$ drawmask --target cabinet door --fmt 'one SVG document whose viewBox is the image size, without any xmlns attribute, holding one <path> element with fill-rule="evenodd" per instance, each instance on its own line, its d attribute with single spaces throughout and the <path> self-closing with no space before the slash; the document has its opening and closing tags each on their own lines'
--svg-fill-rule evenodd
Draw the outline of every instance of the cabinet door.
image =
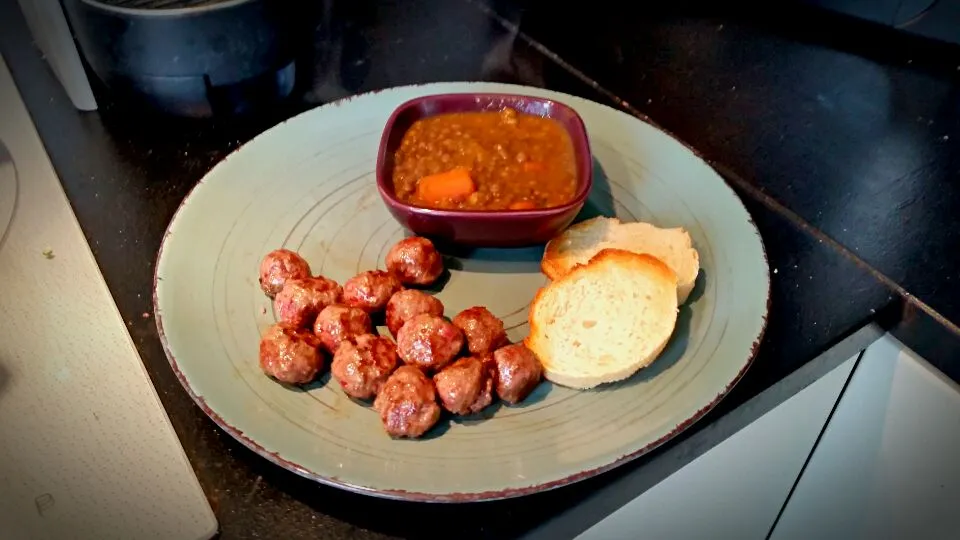
<svg viewBox="0 0 960 540">
<path fill-rule="evenodd" d="M 716 539 L 735 538 L 739 540 L 764 539 L 773 524 L 814 445 L 851 372 L 855 358 L 851 359 L 624 506 L 578 537 L 582 540 L 621 539 Z"/>
<path fill-rule="evenodd" d="M 960 388 L 890 337 L 884 337 L 867 349 L 822 438 L 772 534 L 772 540 L 811 539 L 955 539 L 960 536 Z"/>
</svg>

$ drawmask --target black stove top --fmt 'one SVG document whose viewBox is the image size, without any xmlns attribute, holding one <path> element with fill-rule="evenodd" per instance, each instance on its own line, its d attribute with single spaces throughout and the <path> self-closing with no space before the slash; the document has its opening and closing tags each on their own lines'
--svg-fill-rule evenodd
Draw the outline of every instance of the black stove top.
<svg viewBox="0 0 960 540">
<path fill-rule="evenodd" d="M 100 4 L 131 9 L 152 10 L 176 9 L 206 7 L 212 5 L 226 2 L 229 0 L 90 0 L 94 4 Z"/>
</svg>

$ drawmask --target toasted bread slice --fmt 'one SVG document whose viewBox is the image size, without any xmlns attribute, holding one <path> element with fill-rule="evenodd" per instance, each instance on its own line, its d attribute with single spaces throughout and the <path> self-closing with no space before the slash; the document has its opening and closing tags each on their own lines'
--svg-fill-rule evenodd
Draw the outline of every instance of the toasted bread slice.
<svg viewBox="0 0 960 540">
<path fill-rule="evenodd" d="M 584 264 L 539 290 L 530 310 L 530 333 L 524 343 L 540 359 L 547 379 L 560 385 L 582 389 L 624 379 L 652 363 L 664 348 L 673 332 L 677 318 L 677 277 L 671 269 L 653 256 L 606 248 Z"/>
<path fill-rule="evenodd" d="M 586 263 L 601 250 L 611 248 L 652 255 L 667 264 L 677 276 L 679 282 L 677 291 L 678 303 L 683 305 L 693 288 L 700 268 L 699 253 L 693 248 L 691 236 L 682 228 L 662 229 L 648 223 L 622 223 L 616 218 L 597 217 L 574 225 L 548 243 L 541 264 L 541 269 L 550 279 L 555 280 L 570 272 L 576 266 Z"/>
</svg>

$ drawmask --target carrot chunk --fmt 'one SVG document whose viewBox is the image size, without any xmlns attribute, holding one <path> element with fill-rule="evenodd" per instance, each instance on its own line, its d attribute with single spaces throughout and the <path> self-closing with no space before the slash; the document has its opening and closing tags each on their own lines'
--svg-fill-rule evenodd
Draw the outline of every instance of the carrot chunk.
<svg viewBox="0 0 960 540">
<path fill-rule="evenodd" d="M 508 210 L 528 210 L 536 208 L 533 202 L 527 201 L 518 201 L 509 205 Z"/>
<path fill-rule="evenodd" d="M 529 173 L 536 173 L 545 172 L 546 168 L 545 164 L 541 162 L 531 161 L 527 161 L 522 164 L 522 171 Z"/>
<path fill-rule="evenodd" d="M 448 171 L 422 177 L 419 181 L 417 187 L 417 195 L 421 200 L 433 203 L 437 203 L 449 200 L 461 200 L 467 198 L 476 191 L 476 187 L 468 169 L 460 167 Z"/>
</svg>

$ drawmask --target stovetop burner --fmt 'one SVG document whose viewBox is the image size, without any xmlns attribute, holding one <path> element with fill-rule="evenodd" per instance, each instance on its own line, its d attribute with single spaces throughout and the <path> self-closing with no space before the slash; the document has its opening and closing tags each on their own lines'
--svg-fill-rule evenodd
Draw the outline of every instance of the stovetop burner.
<svg viewBox="0 0 960 540">
<path fill-rule="evenodd" d="M 141 9 L 146 10 L 159 9 L 178 9 L 202 7 L 222 3 L 229 0 L 95 0 L 95 3 L 99 3 L 115 7 L 119 7 L 131 9 Z"/>
</svg>

